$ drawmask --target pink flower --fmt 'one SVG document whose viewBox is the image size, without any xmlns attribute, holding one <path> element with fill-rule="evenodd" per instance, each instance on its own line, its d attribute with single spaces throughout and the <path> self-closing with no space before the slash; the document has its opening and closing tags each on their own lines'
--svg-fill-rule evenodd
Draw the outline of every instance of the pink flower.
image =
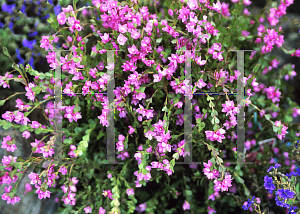
<svg viewBox="0 0 300 214">
<path fill-rule="evenodd" d="M 105 214 L 106 210 L 101 207 L 99 209 L 99 213 L 97 214 Z"/>
<path fill-rule="evenodd" d="M 248 6 L 252 3 L 250 0 L 244 0 L 244 4 Z"/>
<path fill-rule="evenodd" d="M 5 138 L 4 136 L 3 140 L 1 149 L 2 148 L 3 148 L 10 152 L 14 152 L 15 149 L 16 151 L 17 147 L 15 144 L 12 144 L 12 140 L 10 136 L 9 135 Z"/>
<path fill-rule="evenodd" d="M 73 11 L 73 7 L 70 5 L 69 4 L 67 8 L 62 7 L 62 11 L 65 13 L 68 13 Z"/>
<path fill-rule="evenodd" d="M 214 141 L 216 140 L 221 143 L 222 143 L 222 139 L 225 139 L 224 133 L 225 135 L 226 131 L 222 128 L 221 128 L 215 132 L 211 131 L 205 131 L 205 132 L 207 139 L 212 140 L 210 141 Z"/>
<path fill-rule="evenodd" d="M 49 36 L 42 36 L 41 45 L 40 46 L 41 48 L 45 48 L 45 50 L 50 50 L 48 49 L 53 50 L 53 46 L 49 43 Z"/>
<path fill-rule="evenodd" d="M 234 106 L 234 102 L 232 101 L 226 101 L 225 104 L 222 104 L 223 107 L 222 112 L 226 113 L 226 117 L 229 113 L 231 116 L 235 116 L 239 111 L 239 109 L 238 108 Z"/>
<path fill-rule="evenodd" d="M 60 25 L 64 25 L 66 22 L 66 16 L 64 12 L 62 12 L 58 14 L 57 19 L 57 20 Z"/>
<path fill-rule="evenodd" d="M 134 194 L 134 190 L 132 189 L 127 189 L 127 192 L 128 196 L 133 195 Z"/>
<path fill-rule="evenodd" d="M 189 210 L 190 209 L 190 205 L 186 200 L 183 205 L 183 210 Z"/>
<path fill-rule="evenodd" d="M 41 191 L 41 187 L 37 187 L 36 193 L 38 193 L 39 200 L 40 199 L 44 199 L 42 198 L 46 199 L 47 197 L 50 198 L 50 194 L 51 192 L 47 190 L 43 191 L 42 189 Z"/>
<path fill-rule="evenodd" d="M 100 36 L 102 40 L 102 41 L 104 44 L 110 41 L 112 39 L 109 38 L 109 34 L 107 33 L 105 33 L 104 36 Z"/>
<path fill-rule="evenodd" d="M 91 207 L 85 207 L 84 209 L 85 213 L 91 213 L 92 211 Z"/>
<path fill-rule="evenodd" d="M 63 165 L 59 170 L 58 172 L 61 172 L 62 175 L 66 175 L 68 171 L 67 170 Z"/>
<path fill-rule="evenodd" d="M 264 91 L 267 92 L 268 99 L 272 99 L 272 101 L 273 103 L 281 101 L 280 100 L 280 98 L 279 100 L 281 93 L 278 88 L 275 92 L 275 86 L 270 86 L 269 88 L 265 88 Z"/>
<path fill-rule="evenodd" d="M 39 128 L 41 124 L 36 121 L 32 121 L 31 127 L 35 129 Z"/>
<path fill-rule="evenodd" d="M 207 209 L 208 207 L 208 214 L 216 213 L 216 211 L 212 208 L 208 206 Z"/>
<path fill-rule="evenodd" d="M 199 7 L 197 1 L 195 0 L 189 0 L 187 3 L 187 4 L 191 10 L 195 10 Z"/>
<path fill-rule="evenodd" d="M 126 43 L 127 39 L 123 34 L 119 34 L 118 38 L 117 39 L 117 40 L 120 45 L 124 45 Z"/>
</svg>

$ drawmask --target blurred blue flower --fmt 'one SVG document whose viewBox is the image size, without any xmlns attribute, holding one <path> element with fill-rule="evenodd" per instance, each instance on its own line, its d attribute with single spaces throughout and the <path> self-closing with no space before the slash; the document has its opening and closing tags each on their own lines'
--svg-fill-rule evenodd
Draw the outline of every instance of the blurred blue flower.
<svg viewBox="0 0 300 214">
<path fill-rule="evenodd" d="M 34 64 L 33 66 L 34 61 L 33 57 L 31 57 L 29 62 L 28 63 L 34 70 Z"/>
<path fill-rule="evenodd" d="M 49 14 L 45 15 L 47 16 L 41 17 L 41 20 L 45 20 L 49 18 L 50 15 Z"/>
<path fill-rule="evenodd" d="M 11 14 L 15 8 L 15 4 L 9 5 L 8 5 L 5 3 L 3 3 L 2 6 L 2 10 L 5 12 L 7 12 Z"/>
<path fill-rule="evenodd" d="M 13 23 L 12 20 L 9 24 L 9 26 L 8 26 L 10 30 L 14 33 L 13 27 Z"/>
<path fill-rule="evenodd" d="M 33 31 L 35 32 L 28 34 L 28 37 L 33 37 L 37 36 L 38 32 L 37 31 Z"/>
<path fill-rule="evenodd" d="M 49 3 L 53 5 L 53 0 L 48 0 Z"/>
<path fill-rule="evenodd" d="M 61 6 L 59 5 L 58 5 L 54 7 L 54 12 L 57 17 L 58 15 L 59 14 L 61 10 Z"/>
<path fill-rule="evenodd" d="M 24 66 L 24 62 L 25 60 L 21 57 L 17 59 L 21 60 L 20 61 L 19 64 L 23 64 Z"/>
<path fill-rule="evenodd" d="M 296 211 L 298 207 L 294 206 L 291 206 L 289 210 L 288 214 L 296 214 Z"/>
<path fill-rule="evenodd" d="M 26 6 L 24 5 L 22 5 L 21 12 L 26 15 L 27 15 L 25 11 L 26 10 Z"/>
<path fill-rule="evenodd" d="M 0 20 L 0 27 L 1 29 L 4 25 Z"/>
<path fill-rule="evenodd" d="M 36 40 L 28 41 L 27 39 L 23 39 L 22 43 L 24 47 L 26 47 L 30 49 L 34 49 L 33 48 L 36 43 Z"/>
</svg>

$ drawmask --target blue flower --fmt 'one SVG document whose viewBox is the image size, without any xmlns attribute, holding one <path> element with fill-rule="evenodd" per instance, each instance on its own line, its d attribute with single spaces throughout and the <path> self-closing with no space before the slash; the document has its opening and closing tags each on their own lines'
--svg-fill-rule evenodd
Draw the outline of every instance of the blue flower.
<svg viewBox="0 0 300 214">
<path fill-rule="evenodd" d="M 245 210 L 248 210 L 254 202 L 255 196 L 253 196 L 251 202 L 249 198 L 248 201 L 244 203 L 245 204 L 241 207 Z"/>
<path fill-rule="evenodd" d="M 1 29 L 4 25 L 0 20 L 0 27 Z"/>
<path fill-rule="evenodd" d="M 33 57 L 31 57 L 29 62 L 28 63 L 32 68 L 33 70 L 34 68 L 34 64 L 33 66 L 34 62 L 34 61 Z"/>
<path fill-rule="evenodd" d="M 288 214 L 296 214 L 297 212 L 295 211 L 299 208 L 295 206 L 291 206 L 289 209 L 289 210 Z"/>
<path fill-rule="evenodd" d="M 300 168 L 298 168 L 296 169 L 298 176 L 300 176 Z"/>
<path fill-rule="evenodd" d="M 41 17 L 41 20 L 45 20 L 49 18 L 50 15 L 49 14 L 45 15 L 47 16 Z"/>
<path fill-rule="evenodd" d="M 281 165 L 277 163 L 276 163 L 274 167 L 275 169 L 281 167 Z"/>
<path fill-rule="evenodd" d="M 266 176 L 264 178 L 265 183 L 264 184 L 265 189 L 266 189 L 267 191 L 268 189 L 271 194 L 275 189 L 275 184 L 274 186 L 272 177 Z"/>
<path fill-rule="evenodd" d="M 288 189 L 280 189 L 276 192 L 276 196 L 277 195 L 282 198 L 285 199 L 289 198 L 293 198 L 295 194 L 294 192 Z"/>
<path fill-rule="evenodd" d="M 28 37 L 33 37 L 37 36 L 38 32 L 37 31 L 33 31 L 35 32 L 28 34 Z"/>
<path fill-rule="evenodd" d="M 48 0 L 49 3 L 53 5 L 53 0 Z"/>
<path fill-rule="evenodd" d="M 9 24 L 9 26 L 8 26 L 10 30 L 14 33 L 13 27 L 13 23 L 12 20 Z"/>
<path fill-rule="evenodd" d="M 58 5 L 54 7 L 54 12 L 57 17 L 58 15 L 59 14 L 61 10 L 61 6 L 59 5 Z"/>
<path fill-rule="evenodd" d="M 3 3 L 2 6 L 2 10 L 5 12 L 7 12 L 11 14 L 15 8 L 15 4 L 9 5 L 8 5 L 5 3 Z"/>
<path fill-rule="evenodd" d="M 271 169 L 275 168 L 272 166 L 266 171 L 269 172 L 271 171 Z"/>
<path fill-rule="evenodd" d="M 288 208 L 291 206 L 287 204 L 282 201 L 277 200 L 279 201 L 276 202 L 277 206 L 283 207 L 288 209 Z"/>
<path fill-rule="evenodd" d="M 24 13 L 26 15 L 25 9 L 26 11 L 26 6 L 24 5 L 23 4 L 21 9 L 20 9 L 22 13 Z"/>
</svg>

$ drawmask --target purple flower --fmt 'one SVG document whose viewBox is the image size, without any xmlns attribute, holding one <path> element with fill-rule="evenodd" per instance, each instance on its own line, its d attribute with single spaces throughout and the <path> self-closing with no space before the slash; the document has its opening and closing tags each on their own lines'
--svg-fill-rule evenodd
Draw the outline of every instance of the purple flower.
<svg viewBox="0 0 300 214">
<path fill-rule="evenodd" d="M 142 203 L 144 204 L 140 204 L 137 208 L 136 206 L 136 210 L 139 212 L 137 213 L 144 212 L 145 211 L 147 207 L 146 203 Z"/>
</svg>

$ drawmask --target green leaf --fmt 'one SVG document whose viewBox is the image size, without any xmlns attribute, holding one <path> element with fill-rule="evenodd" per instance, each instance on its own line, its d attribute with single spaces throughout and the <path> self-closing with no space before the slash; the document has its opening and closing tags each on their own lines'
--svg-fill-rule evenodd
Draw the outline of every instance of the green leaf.
<svg viewBox="0 0 300 214">
<path fill-rule="evenodd" d="M 38 135 L 39 134 L 43 131 L 41 127 L 37 129 L 35 129 L 35 133 Z"/>
<path fill-rule="evenodd" d="M 264 115 L 267 120 L 270 120 L 271 116 L 270 114 L 266 114 Z"/>
<path fill-rule="evenodd" d="M 215 163 L 215 158 L 213 156 L 210 160 L 213 166 Z"/>
<path fill-rule="evenodd" d="M 162 39 L 163 38 L 158 38 L 157 40 L 156 38 L 156 43 L 159 43 L 157 44 L 161 43 Z"/>
<path fill-rule="evenodd" d="M 179 154 L 177 152 L 173 154 L 173 158 L 177 160 L 179 158 Z"/>
<path fill-rule="evenodd" d="M 18 71 L 21 72 L 21 71 L 18 64 L 13 63 L 12 67 Z"/>
<path fill-rule="evenodd" d="M 236 176 L 236 181 L 239 183 L 243 184 L 244 183 L 244 179 L 240 178 L 242 177 Z"/>
<path fill-rule="evenodd" d="M 255 73 L 257 72 L 260 66 L 260 64 L 258 64 L 253 68 L 255 69 L 253 69 Z"/>
<path fill-rule="evenodd" d="M 249 196 L 250 194 L 250 190 L 249 192 L 248 187 L 247 189 L 246 186 L 244 191 L 246 196 Z"/>
<path fill-rule="evenodd" d="M 238 38 L 239 41 L 244 41 L 246 38 L 243 36 L 239 37 Z"/>
<path fill-rule="evenodd" d="M 20 169 L 22 169 L 22 164 L 19 162 L 14 162 L 14 164 L 13 164 L 15 168 Z"/>
<path fill-rule="evenodd" d="M 74 59 L 73 57 L 73 61 L 76 63 L 80 61 L 82 59 L 78 57 L 75 57 Z"/>
<path fill-rule="evenodd" d="M 285 123 L 289 123 L 293 121 L 293 117 L 289 115 L 285 115 L 284 119 L 285 121 Z"/>
<path fill-rule="evenodd" d="M 183 109 L 177 109 L 174 114 L 177 115 L 181 115 L 183 113 Z"/>
<path fill-rule="evenodd" d="M 203 122 L 201 122 L 198 127 L 200 128 L 198 128 L 199 132 L 205 127 L 205 123 Z"/>
<path fill-rule="evenodd" d="M 10 122 L 6 122 L 5 124 L 4 122 L 3 129 L 5 129 L 6 130 L 12 127 L 12 124 Z"/>
<path fill-rule="evenodd" d="M 27 130 L 27 126 L 21 126 L 19 130 L 22 132 L 25 132 L 23 131 Z"/>
<path fill-rule="evenodd" d="M 216 116 L 215 119 L 215 123 L 218 124 L 219 124 L 220 121 L 219 120 Z"/>
<path fill-rule="evenodd" d="M 74 133 L 79 134 L 82 130 L 82 128 L 80 127 L 75 127 L 74 132 Z"/>
<path fill-rule="evenodd" d="M 277 132 L 279 128 L 280 127 L 276 127 L 274 124 L 273 129 L 273 130 L 276 134 Z"/>
<path fill-rule="evenodd" d="M 82 139 L 84 140 L 82 141 L 89 141 L 89 135 L 84 135 Z"/>
<path fill-rule="evenodd" d="M 81 108 L 79 105 L 75 105 L 74 110 L 74 112 L 80 112 Z"/>
<path fill-rule="evenodd" d="M 296 187 L 295 188 L 296 192 L 299 193 L 300 187 L 300 183 L 297 183 Z"/>
<path fill-rule="evenodd" d="M 223 160 L 219 157 L 217 157 L 217 160 L 220 162 L 218 163 L 223 163 Z"/>
<path fill-rule="evenodd" d="M 219 170 L 218 168 L 219 172 L 221 172 L 225 171 L 225 167 L 221 165 L 219 165 Z"/>
<path fill-rule="evenodd" d="M 9 58 L 10 56 L 10 55 L 6 47 L 3 47 L 3 51 L 4 55 L 8 56 Z"/>
<path fill-rule="evenodd" d="M 65 144 L 71 144 L 72 140 L 73 139 L 68 139 L 68 138 L 63 141 Z"/>
<path fill-rule="evenodd" d="M 7 100 L 0 100 L 0 106 L 3 106 L 6 101 Z"/>
<path fill-rule="evenodd" d="M 164 111 L 168 112 L 167 106 L 163 106 L 165 107 L 161 110 Z"/>
<path fill-rule="evenodd" d="M 192 191 L 190 190 L 185 190 L 186 197 L 187 196 L 191 196 L 192 195 Z"/>
</svg>

